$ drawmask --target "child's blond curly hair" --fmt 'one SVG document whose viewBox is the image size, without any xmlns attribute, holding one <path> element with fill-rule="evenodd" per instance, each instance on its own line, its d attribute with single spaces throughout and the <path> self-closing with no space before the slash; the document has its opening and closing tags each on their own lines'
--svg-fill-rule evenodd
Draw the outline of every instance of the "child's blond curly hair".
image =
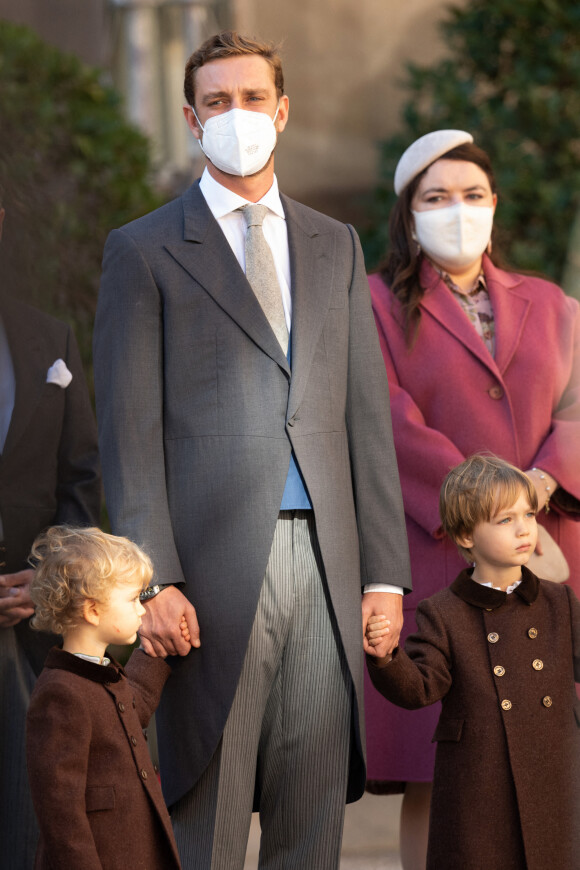
<svg viewBox="0 0 580 870">
<path fill-rule="evenodd" d="M 149 585 L 153 574 L 152 561 L 138 546 L 126 538 L 110 535 L 97 528 L 76 528 L 65 526 L 53 526 L 38 536 L 33 545 L 30 560 L 35 570 L 29 593 L 37 609 L 31 623 L 35 629 L 61 634 L 81 623 L 84 602 L 90 598 L 105 604 L 112 588 L 119 583 L 140 583 L 143 589 Z"/>
<path fill-rule="evenodd" d="M 501 511 L 515 504 L 522 490 L 528 500 L 530 507 L 536 513 L 538 509 L 537 494 L 533 483 L 525 473 L 509 463 L 493 455 L 476 454 L 470 457 L 450 471 L 443 482 L 440 494 L 439 511 L 443 529 L 456 544 L 460 553 L 469 562 L 473 561 L 470 550 L 462 547 L 458 542 L 460 538 L 471 535 L 476 525 L 482 522 L 488 522 Z"/>
</svg>

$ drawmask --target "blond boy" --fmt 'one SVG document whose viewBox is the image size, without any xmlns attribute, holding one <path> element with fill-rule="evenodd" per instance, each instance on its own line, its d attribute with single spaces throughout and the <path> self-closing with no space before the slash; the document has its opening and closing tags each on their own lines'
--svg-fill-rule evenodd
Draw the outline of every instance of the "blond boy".
<svg viewBox="0 0 580 870">
<path fill-rule="evenodd" d="M 63 635 L 62 648 L 52 648 L 33 692 L 27 719 L 27 759 L 32 798 L 41 830 L 35 870 L 102 870 L 122 867 L 176 870 L 180 863 L 168 813 L 143 732 L 156 708 L 170 669 L 162 658 L 149 657 L 141 650 L 135 651 L 124 668 L 105 655 L 107 646 L 134 643 L 144 610 L 139 597 L 152 579 L 151 561 L 133 542 L 95 529 L 54 526 L 36 540 L 31 554 L 36 566 L 30 594 L 36 606 L 35 627 Z M 182 636 L 188 636 L 187 627 L 182 621 Z"/>
</svg>

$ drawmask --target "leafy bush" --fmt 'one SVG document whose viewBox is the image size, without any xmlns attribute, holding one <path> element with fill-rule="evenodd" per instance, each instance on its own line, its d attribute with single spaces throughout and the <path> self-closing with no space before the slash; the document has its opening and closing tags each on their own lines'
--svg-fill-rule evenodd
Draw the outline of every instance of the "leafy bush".
<svg viewBox="0 0 580 870">
<path fill-rule="evenodd" d="M 0 247 L 2 286 L 14 294 L 70 322 L 75 328 L 85 363 L 90 369 L 90 340 L 104 242 L 109 230 L 154 208 L 159 202 L 149 183 L 150 169 L 149 145 L 145 137 L 124 120 L 118 94 L 103 82 L 99 71 L 85 66 L 77 59 L 43 43 L 31 30 L 0 20 L 0 183 L 6 208 L 3 242 Z"/>
<path fill-rule="evenodd" d="M 405 86 L 410 93 L 403 112 L 404 130 L 382 145 L 379 185 L 376 196 L 376 213 L 372 229 L 364 238 L 369 265 L 378 263 L 386 249 L 388 215 L 393 202 L 392 180 L 396 163 L 404 149 L 416 138 L 437 128 L 458 128 L 470 131 L 478 144 L 490 154 L 499 185 L 499 203 L 495 221 L 499 228 L 502 254 L 513 267 L 545 273 L 557 281 L 561 279 L 570 232 L 580 203 L 580 4 L 575 0 L 471 0 L 466 6 L 449 8 L 441 27 L 448 50 L 447 57 L 430 68 L 409 64 Z"/>
</svg>

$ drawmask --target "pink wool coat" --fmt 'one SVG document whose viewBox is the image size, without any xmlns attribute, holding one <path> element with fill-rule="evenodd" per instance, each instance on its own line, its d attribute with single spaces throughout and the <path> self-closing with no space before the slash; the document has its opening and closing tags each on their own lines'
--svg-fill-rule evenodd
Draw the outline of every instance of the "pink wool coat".
<svg viewBox="0 0 580 870">
<path fill-rule="evenodd" d="M 441 537 L 438 509 L 439 490 L 447 472 L 472 453 L 489 450 L 525 470 L 535 465 L 549 472 L 561 484 L 547 516 L 542 510 L 539 519 L 563 549 L 571 568 L 570 586 L 580 593 L 580 381 L 580 318 L 578 302 L 547 281 L 501 271 L 485 255 L 483 267 L 495 318 L 496 353 L 493 359 L 455 298 L 428 261 L 423 263 L 422 282 L 426 289 L 421 305 L 421 322 L 415 343 L 408 347 L 400 306 L 378 275 L 369 277 L 373 307 L 388 376 L 395 445 L 405 507 L 414 592 L 405 597 L 405 635 L 415 628 L 413 613 L 418 602 L 450 584 L 465 565 L 451 541 Z M 369 779 L 430 781 L 432 775 L 434 752 L 430 744 L 438 713 L 431 709 L 412 714 L 394 709 L 366 683 L 368 773 Z"/>
<path fill-rule="evenodd" d="M 382 669 L 367 655 L 367 663 L 375 686 L 394 702 L 413 709 L 443 699 L 442 712 L 435 733 L 437 756 L 431 808 L 427 870 L 547 870 L 574 870 L 580 863 L 580 703 L 575 694 L 574 680 L 580 680 L 580 603 L 569 588 L 538 579 L 524 567 L 522 583 L 510 594 L 481 586 L 465 570 L 453 584 L 419 605 L 417 616 L 419 629 Z"/>
<path fill-rule="evenodd" d="M 40 838 L 34 870 L 180 870 L 180 863 L 169 817 L 143 732 L 157 706 L 170 669 L 163 659 L 147 657 L 142 651 L 135 651 L 124 670 L 114 663 L 104 667 L 55 648 L 50 653 L 32 694 L 27 721 L 27 759 L 31 792 L 40 830 Z"/>
</svg>

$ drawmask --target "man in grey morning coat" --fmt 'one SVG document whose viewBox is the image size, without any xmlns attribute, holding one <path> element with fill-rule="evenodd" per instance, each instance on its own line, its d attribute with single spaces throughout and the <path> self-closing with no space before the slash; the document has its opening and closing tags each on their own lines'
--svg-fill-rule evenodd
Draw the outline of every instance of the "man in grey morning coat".
<svg viewBox="0 0 580 870">
<path fill-rule="evenodd" d="M 370 613 L 387 613 L 392 623 L 385 650 L 396 645 L 402 621 L 402 591 L 410 589 L 407 543 L 389 413 L 388 388 L 372 314 L 362 255 L 356 233 L 350 228 L 278 194 L 271 151 L 289 116 L 279 57 L 271 47 L 228 31 L 210 38 L 190 59 L 186 68 L 186 120 L 195 138 L 202 140 L 208 163 L 203 176 L 176 201 L 110 234 L 106 247 L 95 331 L 95 373 L 98 417 L 107 501 L 114 531 L 136 539 L 152 555 L 156 576 L 140 635 L 147 651 L 175 653 L 174 668 L 157 715 L 162 779 L 185 868 L 242 868 L 252 807 L 261 811 L 261 867 L 326 869 L 338 867 L 345 802 L 360 798 L 365 782 L 362 671 L 363 630 Z M 264 208 L 263 233 L 272 254 L 289 338 L 288 354 L 273 332 L 273 315 L 264 309 L 244 273 L 254 256 L 247 245 L 253 211 L 238 210 L 258 201 Z M 253 155 L 272 137 L 263 166 L 244 176 L 236 161 Z M 181 639 L 178 621 L 185 613 L 195 649 Z M 378 583 L 362 596 L 361 586 Z"/>
</svg>

